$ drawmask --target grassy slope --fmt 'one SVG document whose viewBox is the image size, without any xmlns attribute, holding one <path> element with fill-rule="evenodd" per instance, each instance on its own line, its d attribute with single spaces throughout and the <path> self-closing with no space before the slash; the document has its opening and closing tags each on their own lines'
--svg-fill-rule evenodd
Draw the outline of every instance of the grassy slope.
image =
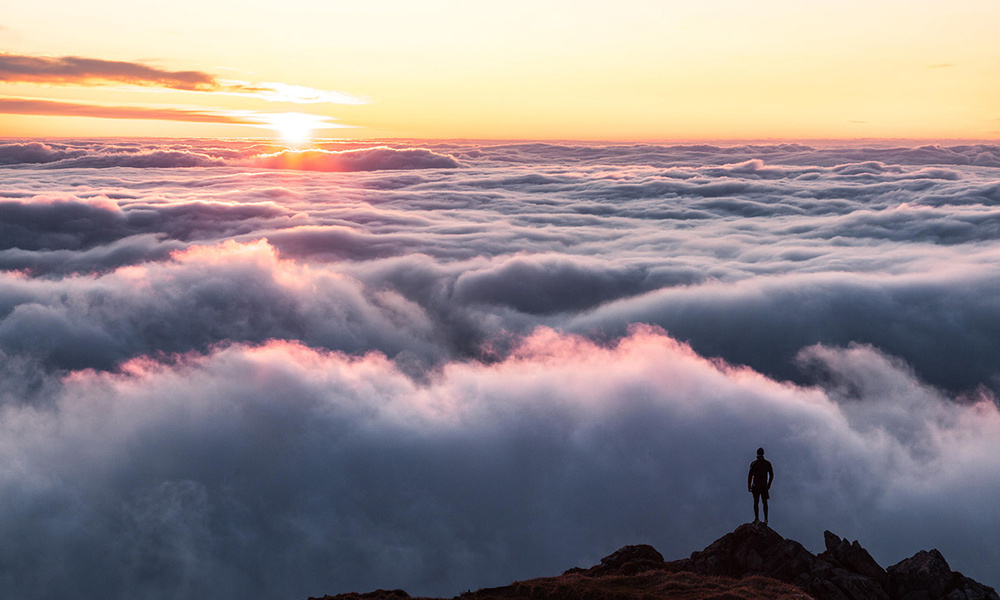
<svg viewBox="0 0 1000 600">
<path fill-rule="evenodd" d="M 504 587 L 490 588 L 462 594 L 460 600 L 762 600 L 804 600 L 810 597 L 797 588 L 770 578 L 755 576 L 742 579 L 706 576 L 683 572 L 675 573 L 660 570 L 643 572 L 630 575 L 616 575 L 592 576 L 584 573 L 572 572 L 559 576 L 516 582 Z M 406 597 L 401 591 L 379 591 L 366 594 L 345 594 L 338 596 L 325 596 L 322 600 L 401 600 Z"/>
</svg>

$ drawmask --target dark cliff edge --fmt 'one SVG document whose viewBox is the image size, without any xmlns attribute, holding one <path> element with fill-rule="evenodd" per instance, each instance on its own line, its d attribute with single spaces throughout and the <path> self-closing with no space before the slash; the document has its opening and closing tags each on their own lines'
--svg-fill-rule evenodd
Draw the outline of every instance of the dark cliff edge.
<svg viewBox="0 0 1000 600">
<path fill-rule="evenodd" d="M 648 545 L 626 546 L 601 560 L 600 564 L 587 569 L 573 568 L 558 576 L 534 579 L 462 594 L 460 600 L 622 600 L 638 598 L 645 600 L 805 600 L 809 598 L 816 600 L 1000 600 L 995 590 L 952 570 L 938 550 L 924 551 L 887 568 L 881 567 L 857 541 L 849 542 L 828 531 L 824 532 L 826 550 L 818 555 L 811 554 L 800 543 L 785 538 L 763 524 L 745 524 L 685 559 L 667 562 L 658 551 Z M 402 590 L 379 590 L 362 594 L 351 593 L 308 600 L 406 600 L 411 597 Z"/>
</svg>

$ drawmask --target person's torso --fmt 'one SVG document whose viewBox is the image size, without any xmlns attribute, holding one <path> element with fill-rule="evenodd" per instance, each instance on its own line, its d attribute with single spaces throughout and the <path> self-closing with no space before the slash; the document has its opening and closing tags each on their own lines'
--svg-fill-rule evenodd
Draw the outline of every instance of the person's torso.
<svg viewBox="0 0 1000 600">
<path fill-rule="evenodd" d="M 771 467 L 769 461 L 762 458 L 752 462 L 750 468 L 751 478 L 751 486 L 758 488 L 766 488 L 768 481 L 768 474 Z"/>
</svg>

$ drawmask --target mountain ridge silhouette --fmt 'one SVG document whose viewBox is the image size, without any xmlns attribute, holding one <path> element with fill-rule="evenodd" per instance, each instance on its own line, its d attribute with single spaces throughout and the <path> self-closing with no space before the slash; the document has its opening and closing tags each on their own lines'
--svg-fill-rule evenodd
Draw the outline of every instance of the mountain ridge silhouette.
<svg viewBox="0 0 1000 600">
<path fill-rule="evenodd" d="M 823 532 L 826 548 L 821 554 L 812 554 L 797 541 L 785 538 L 761 522 L 741 525 L 700 551 L 693 552 L 689 558 L 667 561 L 650 545 L 626 545 L 589 568 L 571 568 L 561 575 L 514 582 L 505 586 L 470 591 L 457 596 L 455 600 L 623 600 L 640 598 L 644 600 L 838 600 L 1000 600 L 994 589 L 952 570 L 940 552 L 935 549 L 920 552 L 887 568 L 878 564 L 858 541 L 850 542 L 828 531 Z M 354 592 L 308 600 L 406 600 L 411 598 L 404 590 L 378 590 L 366 593 Z"/>
</svg>

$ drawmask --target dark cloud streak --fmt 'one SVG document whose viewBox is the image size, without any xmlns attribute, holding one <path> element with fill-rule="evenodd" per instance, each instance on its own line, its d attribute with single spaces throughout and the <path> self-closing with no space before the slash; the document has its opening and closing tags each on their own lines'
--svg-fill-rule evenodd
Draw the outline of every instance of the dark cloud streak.
<svg viewBox="0 0 1000 600">
<path fill-rule="evenodd" d="M 0 81 L 11 83 L 17 82 L 59 84 L 93 85 L 107 83 L 123 83 L 142 86 L 162 87 L 190 91 L 204 91 L 216 89 L 220 86 L 212 75 L 197 71 L 171 71 L 145 65 L 137 62 L 117 61 L 81 57 L 77 56 L 49 57 L 30 56 L 0 53 Z"/>
<path fill-rule="evenodd" d="M 343 92 L 322 90 L 276 82 L 255 83 L 218 79 L 212 74 L 194 70 L 172 71 L 147 65 L 141 62 L 117 61 L 73 56 L 55 57 L 33 56 L 0 53 L 0 83 L 16 84 L 21 83 L 51 85 L 92 86 L 120 84 L 195 92 L 212 92 L 254 97 L 269 101 L 305 103 L 364 104 L 367 99 Z"/>
</svg>

